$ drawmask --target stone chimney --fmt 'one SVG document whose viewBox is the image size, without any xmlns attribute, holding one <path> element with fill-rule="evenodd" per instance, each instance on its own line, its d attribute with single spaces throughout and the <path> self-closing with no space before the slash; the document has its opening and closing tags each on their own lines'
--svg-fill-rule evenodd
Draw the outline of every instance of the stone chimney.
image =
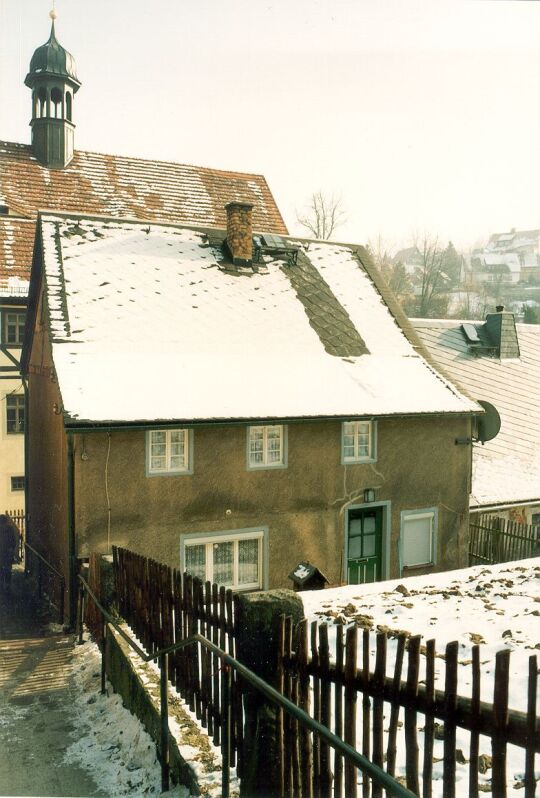
<svg viewBox="0 0 540 798">
<path fill-rule="evenodd" d="M 504 306 L 500 305 L 496 307 L 496 312 L 486 315 L 485 328 L 492 343 L 498 350 L 500 359 L 520 358 L 520 353 L 517 332 L 513 313 L 504 311 Z"/>
<path fill-rule="evenodd" d="M 227 233 L 226 242 L 232 258 L 233 264 L 243 266 L 252 266 L 253 247 L 252 212 L 253 205 L 245 202 L 230 202 L 225 207 L 227 215 Z"/>
</svg>

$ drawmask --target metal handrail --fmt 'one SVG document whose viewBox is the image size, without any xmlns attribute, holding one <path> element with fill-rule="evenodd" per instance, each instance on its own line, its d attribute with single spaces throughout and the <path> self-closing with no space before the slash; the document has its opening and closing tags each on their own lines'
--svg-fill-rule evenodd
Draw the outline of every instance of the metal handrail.
<svg viewBox="0 0 540 798">
<path fill-rule="evenodd" d="M 42 561 L 49 569 L 65 583 L 65 578 L 63 574 L 50 563 L 35 549 L 28 543 L 24 540 L 24 546 L 28 549 Z"/>
<path fill-rule="evenodd" d="M 65 597 L 65 588 L 66 584 L 64 575 L 50 563 L 46 559 L 43 555 L 24 540 L 24 547 L 37 557 L 39 562 L 38 571 L 38 595 L 40 599 L 42 595 L 42 573 L 41 564 L 43 563 L 60 581 L 60 600 L 58 609 L 59 611 L 60 623 L 62 623 L 64 619 Z M 28 572 L 25 564 L 25 573 Z M 50 603 L 53 607 L 54 606 L 51 601 Z"/>
<path fill-rule="evenodd" d="M 229 798 L 230 731 L 231 718 L 230 709 L 231 669 L 235 670 L 246 682 L 258 690 L 270 701 L 288 713 L 304 726 L 316 733 L 329 745 L 353 763 L 357 768 L 366 773 L 390 795 L 400 798 L 415 798 L 415 795 L 391 776 L 301 709 L 244 665 L 202 635 L 196 634 L 178 643 L 161 649 L 151 654 L 146 654 L 125 632 L 114 618 L 101 604 L 84 578 L 79 574 L 81 585 L 81 599 L 85 589 L 101 612 L 103 625 L 102 670 L 102 692 L 105 692 L 105 654 L 106 628 L 103 619 L 107 620 L 144 662 L 159 659 L 160 674 L 162 791 L 169 789 L 168 746 L 167 685 L 167 655 L 197 643 L 219 656 L 226 671 L 226 692 L 223 703 L 226 708 L 226 722 L 224 728 L 222 747 L 223 755 L 222 782 L 222 798 Z M 82 643 L 83 599 L 79 604 L 79 643 Z M 164 771 L 164 759 L 166 763 L 166 775 Z"/>
</svg>

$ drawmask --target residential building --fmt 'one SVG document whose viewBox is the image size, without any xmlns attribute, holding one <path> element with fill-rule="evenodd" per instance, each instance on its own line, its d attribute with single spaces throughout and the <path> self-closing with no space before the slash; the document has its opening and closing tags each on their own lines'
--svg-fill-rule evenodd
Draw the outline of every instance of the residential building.
<svg viewBox="0 0 540 798">
<path fill-rule="evenodd" d="M 23 363 L 29 386 L 29 504 L 33 536 L 72 581 L 80 558 L 120 545 L 238 589 L 290 586 L 288 575 L 298 562 L 308 561 L 319 567 L 331 583 L 368 581 L 465 565 L 470 481 L 470 447 L 454 445 L 457 438 L 471 437 L 474 415 L 482 410 L 435 368 L 362 247 L 295 239 L 264 232 L 253 235 L 250 203 L 228 203 L 227 230 L 55 213 L 39 216 Z"/>
<path fill-rule="evenodd" d="M 540 325 L 515 324 L 513 314 L 500 309 L 495 313 L 488 314 L 485 322 L 417 319 L 412 321 L 417 333 L 434 358 L 455 383 L 462 386 L 471 396 L 489 401 L 498 411 L 501 421 L 500 434 L 483 445 L 478 441 L 472 444 L 473 460 L 471 513 L 486 512 L 527 524 L 540 524 L 540 409 L 538 399 L 540 395 Z"/>
<path fill-rule="evenodd" d="M 517 231 L 514 227 L 510 232 L 492 235 L 484 248 L 473 252 L 470 263 L 470 278 L 476 283 L 498 283 L 515 284 L 519 282 L 524 283 L 540 283 L 540 230 Z"/>
<path fill-rule="evenodd" d="M 19 358 L 23 341 L 28 289 L 28 269 L 20 270 L 11 258 L 5 257 L 0 263 L 0 484 L 0 512 L 25 510 L 24 433 L 25 395 L 23 382 L 20 375 Z M 8 220 L 0 224 L 12 239 L 19 237 L 19 244 L 30 258 L 34 227 L 22 220 Z"/>
</svg>

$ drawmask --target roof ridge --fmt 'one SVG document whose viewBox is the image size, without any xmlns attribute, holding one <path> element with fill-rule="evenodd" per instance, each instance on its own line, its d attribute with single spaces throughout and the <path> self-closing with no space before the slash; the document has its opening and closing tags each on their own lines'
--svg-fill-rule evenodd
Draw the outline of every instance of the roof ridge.
<svg viewBox="0 0 540 798">
<path fill-rule="evenodd" d="M 133 156 L 102 152 L 92 150 L 74 149 L 74 156 L 79 155 L 87 155 L 110 158 L 128 161 L 137 161 L 147 163 L 162 164 L 172 166 L 181 166 L 211 172 L 216 172 L 231 175 L 247 176 L 261 178 L 268 188 L 267 180 L 263 174 L 256 172 L 247 172 L 207 166 L 203 166 L 193 163 L 185 163 L 180 161 L 159 159 L 160 158 L 145 158 L 141 156 Z M 18 142 L 13 142 L 0 140 L 0 147 L 9 146 L 31 151 L 31 145 Z"/>
</svg>

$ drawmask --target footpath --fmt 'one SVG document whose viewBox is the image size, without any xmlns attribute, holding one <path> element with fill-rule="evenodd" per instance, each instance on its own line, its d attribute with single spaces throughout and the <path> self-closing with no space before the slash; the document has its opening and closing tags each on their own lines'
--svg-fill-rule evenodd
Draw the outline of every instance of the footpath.
<svg viewBox="0 0 540 798">
<path fill-rule="evenodd" d="M 76 737 L 71 707 L 75 700 L 75 688 L 70 665 L 75 643 L 74 636 L 50 631 L 55 626 L 50 626 L 29 593 L 22 570 L 14 570 L 11 595 L 0 595 L 0 796 L 103 796 L 108 793 L 100 791 L 89 773 L 73 763 L 64 762 L 65 753 Z"/>
</svg>

